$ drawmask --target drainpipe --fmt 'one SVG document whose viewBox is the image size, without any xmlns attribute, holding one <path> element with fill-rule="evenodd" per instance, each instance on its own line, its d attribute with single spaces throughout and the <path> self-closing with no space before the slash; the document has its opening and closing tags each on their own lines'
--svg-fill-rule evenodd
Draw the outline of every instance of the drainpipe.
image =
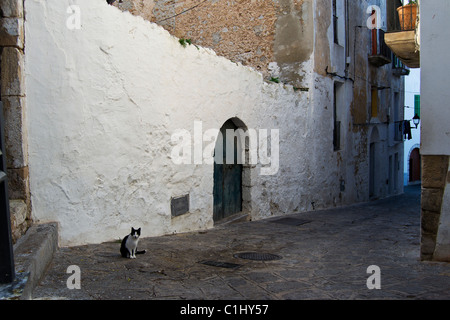
<svg viewBox="0 0 450 320">
<path fill-rule="evenodd" d="M 350 64 L 349 64 L 347 59 L 349 58 L 350 54 L 350 50 L 349 46 L 350 42 L 350 34 L 349 29 L 350 31 L 349 11 L 349 7 L 348 0 L 345 0 L 345 4 L 344 2 L 345 8 L 345 30 L 346 34 L 345 53 L 346 62 L 345 67 L 345 74 L 347 78 L 348 76 L 349 68 Z"/>
<path fill-rule="evenodd" d="M 415 47 L 416 51 L 420 52 L 420 5 L 421 1 L 419 0 L 418 0 L 418 4 L 417 2 L 418 7 L 418 11 L 416 24 L 415 37 Z"/>
</svg>

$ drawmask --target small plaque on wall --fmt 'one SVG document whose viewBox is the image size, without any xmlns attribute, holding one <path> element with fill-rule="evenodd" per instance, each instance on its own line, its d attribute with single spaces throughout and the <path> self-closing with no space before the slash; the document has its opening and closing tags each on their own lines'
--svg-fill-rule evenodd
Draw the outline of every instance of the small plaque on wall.
<svg viewBox="0 0 450 320">
<path fill-rule="evenodd" d="M 171 216 L 174 217 L 180 216 L 189 212 L 189 194 L 179 197 L 172 197 L 171 200 Z"/>
</svg>

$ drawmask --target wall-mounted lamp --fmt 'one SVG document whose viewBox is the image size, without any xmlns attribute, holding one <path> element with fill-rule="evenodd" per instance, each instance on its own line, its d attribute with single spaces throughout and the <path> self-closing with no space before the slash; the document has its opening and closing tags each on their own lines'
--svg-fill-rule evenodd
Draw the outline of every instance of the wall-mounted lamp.
<svg viewBox="0 0 450 320">
<path fill-rule="evenodd" d="M 420 118 L 417 113 L 416 115 L 415 113 L 415 115 L 412 120 L 413 120 L 413 122 L 416 128 L 417 129 L 420 123 Z"/>
</svg>

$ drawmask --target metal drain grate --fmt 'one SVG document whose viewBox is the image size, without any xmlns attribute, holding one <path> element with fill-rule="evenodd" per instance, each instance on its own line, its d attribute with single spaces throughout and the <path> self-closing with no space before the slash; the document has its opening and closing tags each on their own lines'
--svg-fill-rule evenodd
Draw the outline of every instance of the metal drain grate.
<svg viewBox="0 0 450 320">
<path fill-rule="evenodd" d="M 243 259 L 259 261 L 267 261 L 278 260 L 282 259 L 282 257 L 278 255 L 268 253 L 248 252 L 243 252 L 245 253 L 240 253 L 234 254 L 234 257 Z"/>
<path fill-rule="evenodd" d="M 210 266 L 217 267 L 232 269 L 236 269 L 242 266 L 243 265 L 238 264 L 223 262 L 217 261 L 206 260 L 202 261 L 199 261 L 198 263 Z"/>
<path fill-rule="evenodd" d="M 285 218 L 275 219 L 277 220 L 272 220 L 269 222 L 293 226 L 298 226 L 312 222 L 311 220 L 302 219 L 298 218 L 286 217 Z"/>
</svg>

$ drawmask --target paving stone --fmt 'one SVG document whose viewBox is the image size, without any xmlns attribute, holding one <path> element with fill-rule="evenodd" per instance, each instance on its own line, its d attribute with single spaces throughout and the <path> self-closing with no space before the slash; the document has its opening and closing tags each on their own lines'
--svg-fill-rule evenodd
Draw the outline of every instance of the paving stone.
<svg viewBox="0 0 450 320">
<path fill-rule="evenodd" d="M 420 220 L 420 192 L 412 191 L 400 196 L 349 207 L 295 214 L 292 218 L 312 220 L 308 224 L 299 226 L 274 223 L 268 221 L 244 222 L 217 227 L 206 232 L 141 239 L 140 246 L 149 252 L 134 259 L 122 259 L 119 254 L 120 243 L 109 243 L 69 248 L 60 248 L 56 253 L 46 276 L 33 293 L 33 298 L 46 299 L 121 299 L 174 300 L 255 299 L 262 300 L 287 299 L 450 299 L 450 265 L 446 263 L 433 263 L 419 261 Z M 234 258 L 234 254 L 249 251 L 282 255 L 283 259 L 274 261 L 253 261 Z M 66 268 L 73 263 L 81 268 L 81 290 L 69 290 L 66 286 L 67 277 Z M 369 275 L 366 268 L 371 265 L 378 265 L 381 270 L 381 289 L 369 290 L 366 285 Z M 241 268 L 229 269 L 199 264 L 202 259 L 242 264 Z"/>
</svg>

